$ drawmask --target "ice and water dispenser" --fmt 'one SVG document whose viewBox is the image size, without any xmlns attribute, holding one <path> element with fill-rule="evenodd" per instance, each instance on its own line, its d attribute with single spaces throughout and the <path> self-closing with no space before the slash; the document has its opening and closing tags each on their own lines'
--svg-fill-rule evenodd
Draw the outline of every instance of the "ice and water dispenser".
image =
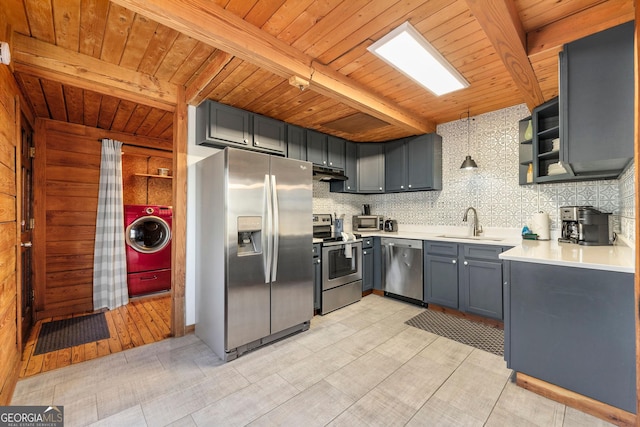
<svg viewBox="0 0 640 427">
<path fill-rule="evenodd" d="M 237 218 L 238 242 L 238 256 L 246 255 L 250 255 L 262 253 L 262 216 L 241 216 Z"/>
</svg>

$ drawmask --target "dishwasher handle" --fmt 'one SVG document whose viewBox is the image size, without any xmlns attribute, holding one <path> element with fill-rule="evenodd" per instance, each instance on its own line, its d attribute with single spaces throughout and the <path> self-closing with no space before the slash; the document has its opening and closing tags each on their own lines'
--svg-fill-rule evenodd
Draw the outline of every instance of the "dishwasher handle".
<svg viewBox="0 0 640 427">
<path fill-rule="evenodd" d="M 381 246 L 402 248 L 419 250 L 423 249 L 422 245 L 422 241 L 417 240 L 405 239 L 386 239 L 384 237 L 381 241 Z"/>
</svg>

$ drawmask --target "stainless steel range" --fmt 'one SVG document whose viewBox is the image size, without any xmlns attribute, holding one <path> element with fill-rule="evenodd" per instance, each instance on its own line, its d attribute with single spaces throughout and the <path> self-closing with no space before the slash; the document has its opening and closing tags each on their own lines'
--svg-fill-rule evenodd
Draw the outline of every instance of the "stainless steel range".
<svg viewBox="0 0 640 427">
<path fill-rule="evenodd" d="M 321 259 L 322 270 L 321 315 L 361 300 L 362 294 L 362 241 L 359 234 L 356 239 L 345 242 L 341 236 L 333 235 L 331 226 L 332 218 L 330 214 L 313 214 L 313 238 L 323 238 Z"/>
</svg>

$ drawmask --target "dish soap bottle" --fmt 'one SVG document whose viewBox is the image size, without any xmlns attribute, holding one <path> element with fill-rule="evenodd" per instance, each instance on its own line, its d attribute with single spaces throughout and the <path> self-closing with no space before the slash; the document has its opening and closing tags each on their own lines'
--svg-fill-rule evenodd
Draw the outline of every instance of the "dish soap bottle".
<svg viewBox="0 0 640 427">
<path fill-rule="evenodd" d="M 532 183 L 533 181 L 533 170 L 532 163 L 529 163 L 527 172 L 526 177 L 526 182 L 528 183 Z"/>
</svg>

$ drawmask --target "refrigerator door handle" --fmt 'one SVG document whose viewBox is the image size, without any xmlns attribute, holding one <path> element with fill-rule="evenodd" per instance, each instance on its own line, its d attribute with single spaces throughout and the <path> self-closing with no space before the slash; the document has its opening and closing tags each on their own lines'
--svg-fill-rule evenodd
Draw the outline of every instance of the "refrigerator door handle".
<svg viewBox="0 0 640 427">
<path fill-rule="evenodd" d="M 264 182 L 264 189 L 263 222 L 262 242 L 263 254 L 263 264 L 265 280 L 265 283 L 269 284 L 270 282 L 272 259 L 271 246 L 271 234 L 272 212 L 271 195 L 269 175 L 265 175 Z"/>
<path fill-rule="evenodd" d="M 279 213 L 278 196 L 276 179 L 276 175 L 271 175 L 271 189 L 273 209 L 272 229 L 273 245 L 272 258 L 271 277 L 272 281 L 277 281 L 277 272 L 279 248 Z"/>
</svg>

